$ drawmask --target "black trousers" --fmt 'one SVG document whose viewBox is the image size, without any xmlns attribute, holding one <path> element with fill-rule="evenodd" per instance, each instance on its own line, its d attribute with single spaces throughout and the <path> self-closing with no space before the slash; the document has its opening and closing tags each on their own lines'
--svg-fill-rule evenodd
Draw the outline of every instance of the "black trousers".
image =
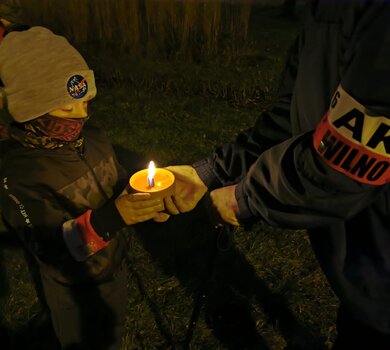
<svg viewBox="0 0 390 350">
<path fill-rule="evenodd" d="M 390 334 L 384 334 L 374 329 L 369 327 L 353 317 L 350 313 L 344 306 L 340 306 L 337 319 L 337 336 L 332 349 L 335 350 L 351 350 L 349 349 L 358 350 L 390 350 Z"/>
<path fill-rule="evenodd" d="M 49 309 L 53 327 L 62 349 L 72 350 L 75 349 L 90 350 L 95 349 L 108 350 L 121 349 L 121 341 L 124 331 L 126 312 L 127 290 L 127 269 L 123 268 L 115 274 L 113 279 L 107 282 L 101 283 L 89 283 L 74 285 L 64 285 L 43 274 L 41 276 L 44 294 Z"/>
</svg>

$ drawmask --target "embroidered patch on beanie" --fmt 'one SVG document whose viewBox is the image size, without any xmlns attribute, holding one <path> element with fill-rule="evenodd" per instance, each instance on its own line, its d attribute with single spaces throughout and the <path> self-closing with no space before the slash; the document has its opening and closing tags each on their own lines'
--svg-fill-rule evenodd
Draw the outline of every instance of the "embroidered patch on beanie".
<svg viewBox="0 0 390 350">
<path fill-rule="evenodd" d="M 88 90 L 88 84 L 84 76 L 79 75 L 75 75 L 71 77 L 70 77 L 67 83 L 67 89 L 70 96 L 76 99 L 78 99 L 82 98 L 87 94 Z"/>
</svg>

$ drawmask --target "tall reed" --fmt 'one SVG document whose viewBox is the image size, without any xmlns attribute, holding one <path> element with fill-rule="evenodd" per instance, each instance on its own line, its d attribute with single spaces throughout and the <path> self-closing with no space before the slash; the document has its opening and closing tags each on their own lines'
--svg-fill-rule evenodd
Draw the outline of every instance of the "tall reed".
<svg viewBox="0 0 390 350">
<path fill-rule="evenodd" d="M 135 54 L 139 55 L 142 51 L 140 48 L 142 39 L 141 38 L 141 9 L 139 1 L 137 0 L 130 1 L 126 0 L 118 0 L 113 3 L 115 7 L 112 12 L 115 13 L 117 24 L 120 29 L 118 34 L 119 42 L 118 40 L 119 49 L 123 50 L 128 49 Z"/>
<path fill-rule="evenodd" d="M 203 3 L 203 9 L 204 13 L 203 18 L 203 33 L 205 40 L 206 44 L 207 54 L 210 55 L 215 54 L 218 47 L 219 40 L 219 36 L 221 32 L 221 3 L 217 1 L 212 1 Z"/>
<path fill-rule="evenodd" d="M 188 57 L 191 56 L 190 49 L 191 48 L 190 43 L 193 43 L 192 49 L 196 47 L 197 42 L 196 27 L 197 29 L 198 18 L 200 17 L 199 10 L 199 6 L 196 0 L 189 0 L 184 2 L 183 7 L 183 14 L 182 33 L 180 41 L 180 49 L 183 54 Z"/>
<path fill-rule="evenodd" d="M 24 15 L 24 21 L 29 24 L 46 26 L 59 33 L 65 35 L 74 43 L 80 46 L 88 44 L 94 47 L 123 51 L 128 51 L 151 59 L 168 58 L 177 55 L 190 59 L 216 56 L 222 49 L 238 47 L 246 40 L 250 11 L 250 0 L 243 0 L 239 2 L 231 0 L 94 0 L 17 0 Z"/>
<path fill-rule="evenodd" d="M 62 22 L 63 24 L 65 35 L 70 38 L 75 42 L 82 44 L 88 42 L 88 35 L 90 31 L 90 20 L 91 22 L 88 0 L 67 0 L 64 10 L 64 14 L 67 19 L 63 19 Z"/>
</svg>

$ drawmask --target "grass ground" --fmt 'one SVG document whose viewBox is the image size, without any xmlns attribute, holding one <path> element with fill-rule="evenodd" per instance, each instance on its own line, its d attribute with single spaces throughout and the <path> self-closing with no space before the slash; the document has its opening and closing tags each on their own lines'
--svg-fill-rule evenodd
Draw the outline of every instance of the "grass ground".
<svg viewBox="0 0 390 350">
<path fill-rule="evenodd" d="M 306 232 L 277 229 L 260 222 L 250 229 L 235 231 L 230 249 L 219 251 L 217 260 L 210 265 L 207 260 L 212 251 L 214 242 L 207 234 L 207 222 L 197 219 L 190 229 L 176 229 L 168 234 L 156 232 L 137 232 L 130 236 L 128 315 L 123 349 L 181 349 L 185 341 L 191 315 L 212 265 L 214 270 L 210 283 L 206 283 L 209 292 L 192 333 L 189 349 L 236 349 L 253 335 L 258 339 L 256 349 L 326 349 L 332 341 L 335 331 L 334 322 L 337 303 L 313 256 Z M 215 146 L 234 139 L 236 134 L 252 125 L 256 117 L 271 103 L 286 53 L 300 26 L 300 21 L 280 19 L 276 9 L 253 8 L 250 30 L 250 42 L 234 60 L 225 59 L 215 63 L 182 64 L 178 62 L 130 62 L 124 57 L 99 57 L 89 54 L 89 60 L 97 74 L 99 93 L 93 105 L 93 115 L 90 122 L 104 128 L 117 150 L 120 160 L 126 165 L 134 151 L 147 159 L 153 159 L 159 166 L 191 163 L 212 151 Z M 41 310 L 23 255 L 16 241 L 5 232 L 0 237 L 0 335 L 10 339 L 9 349 L 52 349 L 53 345 L 46 323 L 40 324 Z M 226 328 L 214 328 L 209 312 L 227 302 L 236 319 L 246 320 L 245 327 L 235 327 L 235 333 L 225 331 L 234 320 L 229 319 Z"/>
</svg>

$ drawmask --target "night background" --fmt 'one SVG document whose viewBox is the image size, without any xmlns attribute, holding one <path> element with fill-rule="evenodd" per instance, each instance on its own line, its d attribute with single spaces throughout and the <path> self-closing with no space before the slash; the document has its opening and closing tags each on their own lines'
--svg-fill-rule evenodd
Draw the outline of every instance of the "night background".
<svg viewBox="0 0 390 350">
<path fill-rule="evenodd" d="M 95 74 L 98 94 L 91 104 L 92 114 L 88 122 L 104 129 L 115 148 L 120 162 L 128 169 L 147 166 L 144 160 L 154 160 L 159 167 L 177 164 L 190 164 L 206 156 L 219 145 L 234 140 L 237 134 L 253 125 L 255 120 L 273 101 L 279 77 L 289 48 L 302 25 L 303 7 L 300 1 L 197 0 L 0 0 L 0 17 L 12 22 L 46 26 L 58 34 L 64 35 L 83 55 Z M 241 228 L 217 242 L 208 222 L 201 215 L 202 207 L 197 209 L 202 219 L 191 225 L 179 224 L 176 228 L 159 232 L 154 225 L 147 225 L 128 234 L 129 252 L 127 264 L 129 271 L 126 334 L 123 349 L 327 349 L 331 345 L 335 332 L 335 316 L 338 304 L 315 260 L 305 231 L 294 231 L 271 227 L 261 222 L 246 229 Z M 0 340 L 2 349 L 54 349 L 54 337 L 43 311 L 22 251 L 17 241 L 0 222 Z M 140 164 L 129 164 L 128 160 L 136 154 Z M 7 124 L 7 116 L 3 113 L 0 120 L 1 125 Z M 223 320 L 219 323 L 215 321 L 216 309 Z M 177 221 L 186 222 L 184 216 Z"/>
</svg>

